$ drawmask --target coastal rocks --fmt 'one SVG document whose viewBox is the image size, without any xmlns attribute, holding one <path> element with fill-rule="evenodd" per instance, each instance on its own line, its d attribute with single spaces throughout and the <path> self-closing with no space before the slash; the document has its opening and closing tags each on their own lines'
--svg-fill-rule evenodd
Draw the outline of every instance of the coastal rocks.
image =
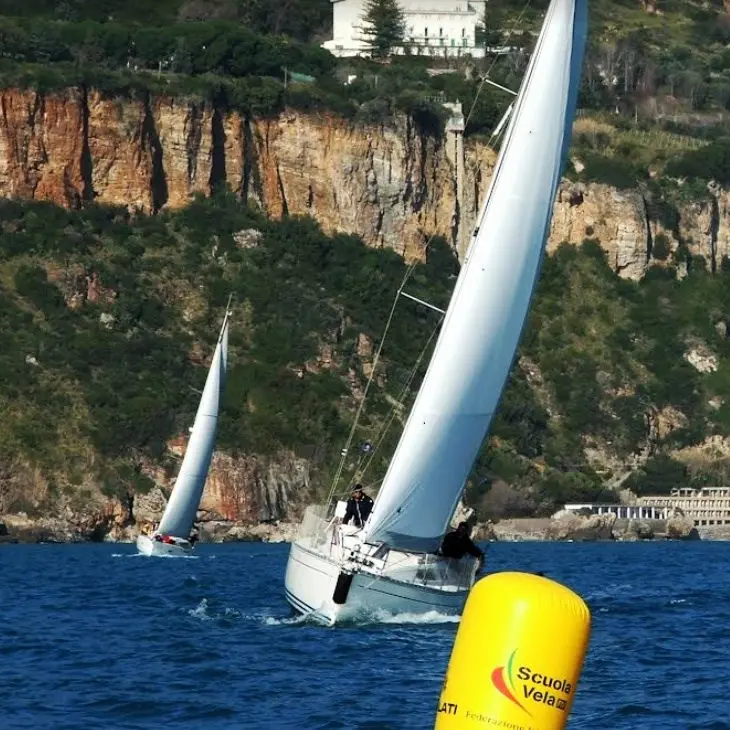
<svg viewBox="0 0 730 730">
<path fill-rule="evenodd" d="M 146 528 L 159 521 L 166 505 L 167 499 L 160 488 L 156 486 L 147 493 L 135 495 L 133 503 L 132 512 L 133 519 L 135 524 L 142 528 Z"/>
<path fill-rule="evenodd" d="M 477 522 L 473 528 L 471 537 L 473 541 L 478 542 L 497 541 L 498 539 L 495 529 L 495 525 L 490 520 L 485 522 Z"/>
<path fill-rule="evenodd" d="M 278 543 L 283 542 L 291 542 L 295 539 L 299 525 L 286 522 L 269 523 L 246 525 L 235 525 L 221 535 L 219 530 L 209 532 L 214 541 L 231 542 L 249 541 Z"/>
<path fill-rule="evenodd" d="M 476 520 L 476 513 L 474 509 L 466 505 L 463 500 L 460 499 L 451 521 L 451 527 L 454 528 L 463 521 L 473 526 Z"/>
<path fill-rule="evenodd" d="M 701 538 L 696 528 L 692 519 L 682 516 L 675 516 L 666 521 L 666 536 L 668 539 L 687 540 L 696 540 Z"/>
<path fill-rule="evenodd" d="M 539 541 L 546 540 L 547 531 L 550 524 L 550 518 L 519 518 L 513 519 L 500 520 L 492 525 L 495 540 L 513 542 L 529 541 Z"/>
<path fill-rule="evenodd" d="M 561 511 L 554 515 L 547 529 L 546 534 L 547 539 L 556 540 L 590 541 L 599 540 L 613 540 L 613 527 L 617 517 L 612 514 L 588 515 L 577 514 L 573 512 Z"/>
<path fill-rule="evenodd" d="M 70 521 L 59 518 L 30 518 L 24 513 L 5 515 L 3 519 L 8 530 L 7 538 L 12 542 L 29 543 L 53 543 L 86 542 L 91 541 L 91 536 L 87 530 Z"/>
<path fill-rule="evenodd" d="M 219 452 L 215 452 L 201 508 L 232 522 L 250 523 L 284 521 L 297 517 L 300 509 L 309 492 L 311 462 L 284 451 L 275 458 L 266 458 L 250 455 L 235 457 Z"/>
<path fill-rule="evenodd" d="M 629 542 L 634 541 L 654 539 L 657 533 L 658 521 L 638 520 L 628 520 L 622 519 L 615 522 L 613 530 L 615 539 Z"/>
</svg>

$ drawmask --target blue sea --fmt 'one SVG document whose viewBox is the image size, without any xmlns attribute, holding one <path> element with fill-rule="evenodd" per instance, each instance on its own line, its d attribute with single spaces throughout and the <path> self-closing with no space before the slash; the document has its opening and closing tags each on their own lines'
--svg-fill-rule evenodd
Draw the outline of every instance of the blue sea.
<svg viewBox="0 0 730 730">
<path fill-rule="evenodd" d="M 394 617 L 388 622 L 325 628 L 292 618 L 283 597 L 282 584 L 288 545 L 246 544 L 200 545 L 197 558 L 151 559 L 136 556 L 132 545 L 56 545 L 0 546 L 0 729 L 46 730 L 275 729 L 430 730 L 458 622 L 433 616 L 419 622 L 408 616 Z M 568 728 L 598 730 L 730 730 L 730 548 L 724 543 L 689 543 L 497 543 L 489 547 L 488 571 L 537 570 L 573 588 L 589 602 L 594 622 L 589 652 Z"/>
</svg>

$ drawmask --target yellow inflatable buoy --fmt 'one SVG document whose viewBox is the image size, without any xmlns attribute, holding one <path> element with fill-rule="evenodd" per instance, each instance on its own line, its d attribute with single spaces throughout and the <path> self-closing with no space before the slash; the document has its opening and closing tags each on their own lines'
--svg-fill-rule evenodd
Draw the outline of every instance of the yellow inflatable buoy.
<svg viewBox="0 0 730 730">
<path fill-rule="evenodd" d="M 480 728 L 503 728 L 507 730 L 562 730 L 567 723 L 590 636 L 590 612 L 582 599 L 568 588 L 546 578 L 526 573 L 507 572 L 490 575 L 475 584 L 467 601 L 453 648 L 438 706 L 435 730 L 476 730 Z"/>
</svg>

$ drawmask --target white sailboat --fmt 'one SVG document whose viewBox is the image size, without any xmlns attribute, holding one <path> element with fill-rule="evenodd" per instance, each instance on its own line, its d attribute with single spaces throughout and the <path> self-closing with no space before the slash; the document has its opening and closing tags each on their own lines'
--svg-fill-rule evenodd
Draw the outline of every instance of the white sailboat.
<svg viewBox="0 0 730 730">
<path fill-rule="evenodd" d="M 569 146 L 585 43 L 587 19 L 586 0 L 552 0 L 517 98 L 487 195 L 445 317 L 432 359 L 364 529 L 341 525 L 341 502 L 331 518 L 329 505 L 309 507 L 290 553 L 285 580 L 286 598 L 295 609 L 330 624 L 360 610 L 423 614 L 432 611 L 459 615 L 477 569 L 473 559 L 448 560 L 437 553 L 496 409 L 517 348 L 542 259 L 563 162 Z"/>
<path fill-rule="evenodd" d="M 181 467 L 169 500 L 157 529 L 151 535 L 140 535 L 136 542 L 139 552 L 148 556 L 182 556 L 190 553 L 194 547 L 190 537 L 205 485 L 214 448 L 217 423 L 227 368 L 228 328 L 231 312 L 228 306 L 220 333 Z"/>
</svg>

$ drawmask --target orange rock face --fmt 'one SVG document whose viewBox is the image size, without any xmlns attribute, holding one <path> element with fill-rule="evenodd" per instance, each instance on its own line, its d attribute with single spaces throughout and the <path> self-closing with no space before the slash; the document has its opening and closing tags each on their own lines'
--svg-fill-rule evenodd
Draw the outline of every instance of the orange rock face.
<svg viewBox="0 0 730 730">
<path fill-rule="evenodd" d="M 110 99 L 93 90 L 72 89 L 45 95 L 30 90 L 8 89 L 0 91 L 0 196 L 50 200 L 70 208 L 94 200 L 148 213 L 185 206 L 195 194 L 208 194 L 220 184 L 261 206 L 270 216 L 312 215 L 328 233 L 343 232 L 359 235 L 369 245 L 392 248 L 409 259 L 422 258 L 424 245 L 432 235 L 442 235 L 463 254 L 488 186 L 496 154 L 482 142 L 467 139 L 462 153 L 453 134 L 438 139 L 420 134 L 408 117 L 401 117 L 390 127 L 361 127 L 331 115 L 287 112 L 273 119 L 253 119 L 215 108 L 207 102 L 162 97 Z M 676 233 L 647 218 L 647 203 L 640 190 L 619 191 L 601 184 L 576 185 L 564 184 L 557 198 L 548 251 L 563 241 L 579 244 L 586 238 L 596 238 L 605 249 L 615 270 L 626 278 L 640 278 L 652 262 L 653 239 L 661 235 L 672 251 L 679 245 Z M 703 256 L 715 267 L 730 250 L 730 192 L 712 187 L 705 203 L 688 203 L 680 212 L 679 231 L 694 253 Z"/>
<path fill-rule="evenodd" d="M 52 200 L 64 206 L 79 205 L 82 187 L 81 165 L 83 138 L 83 107 L 81 91 L 71 89 L 52 97 L 46 97 L 34 91 L 7 90 L 0 91 L 0 107 L 3 115 L 0 121 L 0 191 L 4 196 Z"/>
</svg>

